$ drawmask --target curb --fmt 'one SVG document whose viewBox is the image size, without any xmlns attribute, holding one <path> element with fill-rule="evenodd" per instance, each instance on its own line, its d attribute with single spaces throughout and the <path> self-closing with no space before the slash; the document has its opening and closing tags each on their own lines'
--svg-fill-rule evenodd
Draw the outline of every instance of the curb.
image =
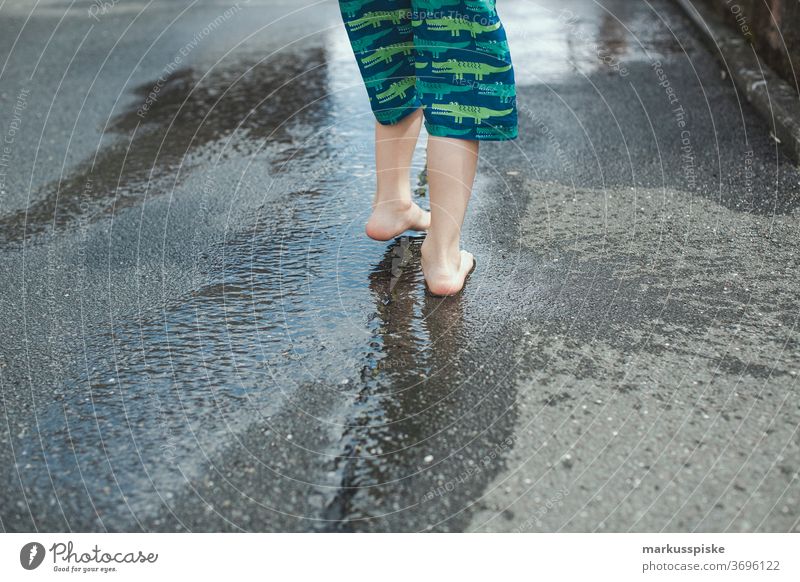
<svg viewBox="0 0 800 582">
<path fill-rule="evenodd" d="M 706 7 L 689 0 L 676 0 L 692 22 L 703 34 L 705 42 L 721 61 L 723 66 L 734 82 L 737 89 L 742 92 L 763 118 L 769 121 L 772 128 L 772 134 L 796 163 L 800 163 L 800 98 L 795 90 L 760 59 L 752 46 Z"/>
</svg>

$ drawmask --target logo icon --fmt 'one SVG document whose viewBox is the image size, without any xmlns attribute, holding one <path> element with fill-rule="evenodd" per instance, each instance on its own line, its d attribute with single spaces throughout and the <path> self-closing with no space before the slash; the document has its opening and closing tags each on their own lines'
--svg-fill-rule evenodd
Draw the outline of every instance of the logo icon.
<svg viewBox="0 0 800 582">
<path fill-rule="evenodd" d="M 23 568 L 27 570 L 34 570 L 43 562 L 45 555 L 45 549 L 43 545 L 37 542 L 30 542 L 23 546 L 20 552 L 20 562 Z"/>
</svg>

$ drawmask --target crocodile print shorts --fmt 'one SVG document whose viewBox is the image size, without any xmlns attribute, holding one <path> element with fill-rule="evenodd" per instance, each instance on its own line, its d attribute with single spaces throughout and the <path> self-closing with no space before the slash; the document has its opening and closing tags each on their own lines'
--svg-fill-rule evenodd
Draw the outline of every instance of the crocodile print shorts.
<svg viewBox="0 0 800 582">
<path fill-rule="evenodd" d="M 377 121 L 383 124 L 395 124 L 422 106 L 427 130 L 430 135 L 473 140 L 508 140 L 517 137 L 517 114 L 514 75 L 506 35 L 495 8 L 495 0 L 339 0 L 340 7 L 351 44 Z"/>
</svg>

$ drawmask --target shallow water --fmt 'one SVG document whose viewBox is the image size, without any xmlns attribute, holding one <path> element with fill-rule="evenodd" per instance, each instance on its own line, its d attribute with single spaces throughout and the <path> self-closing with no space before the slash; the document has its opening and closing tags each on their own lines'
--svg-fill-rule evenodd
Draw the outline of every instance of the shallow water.
<svg viewBox="0 0 800 582">
<path fill-rule="evenodd" d="M 153 107 L 141 118 L 136 109 L 157 82 L 155 78 L 135 88 L 136 105 L 111 119 L 108 144 L 58 184 L 48 184 L 27 211 L 0 216 L 1 243 L 7 248 L 49 240 L 55 246 L 79 227 L 90 233 L 82 242 L 87 252 L 103 243 L 137 246 L 135 217 L 153 207 L 163 211 L 163 239 L 195 236 L 176 246 L 188 256 L 190 284 L 176 292 L 157 278 L 175 276 L 166 251 L 155 274 L 138 264 L 115 265 L 115 250 L 77 256 L 108 278 L 108 296 L 114 301 L 113 280 L 136 268 L 137 301 L 110 309 L 108 325 L 89 324 L 73 330 L 75 363 L 59 378 L 51 400 L 35 402 L 30 428 L 12 437 L 18 472 L 7 472 L 8 488 L 22 481 L 32 515 L 44 524 L 67 523 L 74 529 L 273 529 L 331 531 L 463 530 L 492 494 L 511 451 L 533 479 L 557 474 L 537 492 L 546 498 L 574 477 L 560 456 L 573 445 L 588 458 L 595 443 L 585 402 L 609 401 L 638 410 L 648 398 L 672 402 L 651 385 L 664 366 L 692 367 L 693 350 L 712 361 L 731 341 L 725 332 L 714 343 L 706 337 L 723 312 L 731 325 L 750 296 L 719 291 L 741 257 L 717 252 L 705 229 L 724 213 L 706 198 L 637 190 L 621 145 L 638 127 L 592 127 L 600 151 L 578 157 L 587 128 L 555 107 L 541 111 L 525 150 L 503 149 L 504 165 L 484 163 L 465 231 L 465 243 L 479 264 L 462 296 L 444 300 L 425 296 L 419 264 L 420 235 L 408 234 L 388 243 L 372 242 L 362 234 L 373 189 L 372 120 L 345 35 L 337 27 L 323 47 L 289 50 L 261 60 L 251 53 L 236 55 L 208 69 L 187 67 L 170 74 Z M 558 82 L 558 99 L 574 90 L 594 103 L 596 84 L 625 74 L 616 64 L 640 68 L 641 91 L 657 115 L 666 102 L 644 62 L 676 52 L 676 44 L 647 8 L 615 1 L 613 14 L 581 1 L 581 18 L 568 22 L 552 3 L 506 2 L 501 11 L 509 30 L 519 82 L 544 95 Z M 579 506 L 605 486 L 583 467 L 588 482 L 568 502 Z M 620 444 L 604 460 L 616 472 L 630 452 Z M 641 165 L 656 154 L 648 135 L 634 160 Z M 586 188 L 567 185 L 580 170 L 597 173 Z M 684 234 L 694 228 L 702 230 L 687 260 Z M 721 271 L 695 286 L 692 276 L 712 267 Z M 210 197 L 229 207 L 227 214 L 203 207 Z M 415 157 L 414 176 L 424 169 L 423 139 Z M 665 355 L 675 336 L 691 347 Z M 555 185 L 538 179 L 548 169 L 565 182 Z M 77 264 L 79 293 L 91 283 Z M 416 186 L 420 204 L 427 204 L 423 178 Z M 748 364 L 728 357 L 728 368 L 748 370 Z M 493 517 L 510 513 L 497 504 L 487 510 Z M 605 188 L 607 175 L 625 188 Z M 637 30 L 632 38 L 615 15 Z M 640 376 L 627 377 L 639 357 Z M 514 496 L 532 488 L 517 482 Z M 739 227 L 743 209 L 728 220 Z M 559 453 L 547 459 L 546 441 Z M 737 242 L 743 255 L 758 254 Z M 517 364 L 525 356 L 528 376 Z"/>
<path fill-rule="evenodd" d="M 6 217 L 6 240 L 18 240 L 39 230 L 67 228 L 169 191 L 162 186 L 187 174 L 209 171 L 200 163 L 213 151 L 219 159 L 229 153 L 253 161 L 237 180 L 237 189 L 259 184 L 264 178 L 257 164 L 269 159 L 271 181 L 265 184 L 264 203 L 250 225 L 229 225 L 224 240 L 201 258 L 202 285 L 186 296 L 168 298 L 157 310 L 145 305 L 113 323 L 110 330 L 88 330 L 83 339 L 82 375 L 65 379 L 55 402 L 38 410 L 39 441 L 18 443 L 18 466 L 46 462 L 47 474 L 33 474 L 25 485 L 45 487 L 51 478 L 60 490 L 86 490 L 85 499 L 71 499 L 87 516 L 84 527 L 122 528 L 128 520 L 146 528 L 156 500 L 168 504 L 217 455 L 225 455 L 240 431 L 258 424 L 269 434 L 271 416 L 289 410 L 300 423 L 335 436 L 319 444 L 283 434 L 287 455 L 297 446 L 315 457 L 321 480 L 305 466 L 285 463 L 275 467 L 276 479 L 309 484 L 318 491 L 318 515 L 307 515 L 313 529 L 423 529 L 457 511 L 503 467 L 498 458 L 478 474 L 473 468 L 485 452 L 501 448 L 512 424 L 513 382 L 495 382 L 509 373 L 510 315 L 481 310 L 481 276 L 473 276 L 471 298 L 435 299 L 425 295 L 419 263 L 419 236 L 411 233 L 389 243 L 375 243 L 362 234 L 373 186 L 371 132 L 349 47 L 337 33 L 326 54 L 312 52 L 280 69 L 267 65 L 242 63 L 238 70 L 209 75 L 196 87 L 200 73 L 185 69 L 174 75 L 144 121 L 132 109 L 114 120 L 113 131 L 134 135 L 124 149 L 102 150 L 95 168 L 119 167 L 119 172 L 102 175 L 87 167 L 21 218 Z M 466 471 L 471 475 L 459 493 L 430 502 L 434 519 L 404 511 L 426 501 L 423 497 Z M 309 416 L 304 403 L 322 391 L 331 402 L 324 416 Z M 94 184 L 90 195 L 80 207 L 66 193 L 86 182 Z M 474 201 L 476 219 L 504 202 L 499 198 Z M 473 233 L 473 249 L 480 258 L 493 242 Z M 421 174 L 425 158 L 421 139 L 413 173 Z M 416 189 L 421 205 L 426 205 L 424 181 Z"/>
</svg>

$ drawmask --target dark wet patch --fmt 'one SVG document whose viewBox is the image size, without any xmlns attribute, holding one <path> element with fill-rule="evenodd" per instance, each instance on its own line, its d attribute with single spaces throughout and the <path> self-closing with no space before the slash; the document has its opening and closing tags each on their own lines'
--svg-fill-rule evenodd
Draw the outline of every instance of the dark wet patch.
<svg viewBox="0 0 800 582">
<path fill-rule="evenodd" d="M 304 381 L 302 372 L 293 377 L 291 384 L 278 381 L 303 345 L 296 337 L 288 350 L 281 329 L 285 321 L 299 315 L 302 306 L 290 298 L 304 290 L 306 271 L 280 272 L 281 253 L 305 256 L 308 268 L 314 268 L 315 252 L 305 252 L 303 233 L 279 231 L 275 223 L 226 241 L 221 266 L 208 274 L 208 284 L 191 295 L 163 306 L 163 311 L 147 312 L 116 322 L 112 332 L 85 338 L 86 373 L 80 378 L 67 378 L 55 391 L 55 404 L 40 409 L 38 423 L 42 444 L 24 438 L 15 446 L 20 465 L 47 466 L 48 472 L 32 471 L 21 475 L 26 491 L 46 488 L 51 477 L 62 485 L 86 490 L 86 495 L 73 499 L 82 506 L 68 513 L 74 517 L 69 527 L 84 530 L 100 528 L 123 529 L 144 510 L 153 511 L 153 498 L 172 497 L 207 455 L 211 454 L 225 435 L 243 422 L 243 413 L 258 417 L 281 405 L 283 392 Z M 271 246 L 277 235 L 281 245 L 272 253 L 253 253 L 253 248 Z M 269 214 L 277 218 L 282 210 L 272 209 Z M 295 203 L 302 203 L 302 193 L 297 193 Z"/>
<path fill-rule="evenodd" d="M 791 377 L 790 373 L 775 366 L 771 366 L 750 362 L 746 362 L 739 358 L 729 354 L 727 354 L 716 363 L 720 371 L 731 375 L 742 376 L 746 375 L 754 378 L 765 379 L 783 377 Z"/>
<path fill-rule="evenodd" d="M 738 213 L 714 216 L 717 232 L 713 242 L 702 243 L 709 210 L 716 210 L 712 204 L 695 204 L 695 217 L 686 213 L 686 198 L 668 191 L 638 190 L 635 198 L 606 197 L 604 192 L 533 183 L 525 187 L 540 193 L 531 212 L 530 248 L 540 263 L 541 279 L 546 281 L 531 308 L 535 324 L 529 360 L 539 367 L 580 380 L 590 378 L 627 392 L 639 384 L 630 380 L 631 365 L 641 354 L 666 361 L 695 360 L 706 368 L 739 375 L 745 370 L 732 368 L 724 336 L 716 339 L 717 330 L 729 329 L 748 334 L 758 333 L 777 350 L 785 353 L 784 340 L 792 340 L 791 335 L 768 339 L 770 328 L 766 321 L 778 323 L 792 317 L 786 309 L 788 297 L 783 283 L 789 273 L 760 267 L 765 257 L 789 256 L 781 244 L 759 237 L 761 227 L 757 219 L 738 225 Z M 749 363 L 755 376 L 772 370 L 774 374 L 788 374 L 786 363 L 765 364 L 763 355 Z M 721 353 L 707 352 L 714 345 Z"/>
<path fill-rule="evenodd" d="M 418 531 L 427 529 L 461 531 L 469 519 L 468 506 L 503 467 L 503 458 L 513 445 L 515 390 L 507 358 L 486 356 L 498 342 L 513 343 L 516 336 L 507 320 L 482 331 L 482 342 L 475 343 L 477 331 L 466 311 L 467 300 L 462 296 L 441 300 L 423 294 L 416 239 L 411 246 L 413 256 L 402 269 L 398 284 L 397 245 L 389 248 L 381 264 L 370 274 L 370 287 L 375 298 L 378 317 L 372 321 L 380 349 L 374 362 L 368 363 L 362 376 L 369 379 L 355 399 L 348 427 L 338 446 L 341 452 L 331 468 L 339 478 L 339 490 L 323 511 L 323 531 Z"/>
<path fill-rule="evenodd" d="M 208 72 L 191 69 L 180 69 L 136 88 L 137 103 L 111 121 L 108 132 L 118 137 L 98 151 L 95 157 L 80 164 L 77 171 L 58 182 L 46 185 L 26 209 L 0 217 L 0 244 L 15 243 L 35 235 L 83 226 L 154 197 L 168 195 L 191 172 L 199 167 L 206 167 L 221 157 L 251 155 L 266 146 L 274 158 L 267 157 L 265 163 L 281 164 L 278 152 L 294 145 L 308 127 L 318 127 L 326 117 L 325 95 L 327 63 L 323 49 L 310 49 L 297 53 L 279 53 L 268 60 L 255 63 L 241 63 L 229 68 L 221 66 Z M 155 97 L 147 97 L 156 89 Z"/>
<path fill-rule="evenodd" d="M 353 189 L 352 169 L 365 166 L 372 153 L 367 147 L 341 156 L 336 134 L 313 133 L 274 164 L 292 184 L 313 183 L 313 188 L 289 190 L 272 197 L 248 225 L 242 225 L 222 243 L 205 250 L 203 284 L 189 294 L 115 320 L 112 330 L 85 336 L 86 373 L 65 379 L 54 404 L 41 411 L 39 423 L 44 445 L 22 436 L 16 444 L 21 464 L 47 465 L 49 472 L 31 471 L 22 477 L 25 492 L 46 488 L 51 478 L 62 488 L 87 492 L 69 501 L 78 505 L 67 512 L 72 529 L 238 530 L 305 529 L 366 530 L 464 529 L 472 503 L 503 466 L 515 417 L 514 346 L 521 336 L 513 304 L 500 300 L 500 311 L 487 311 L 481 306 L 515 290 L 481 286 L 479 273 L 462 296 L 444 300 L 425 296 L 417 254 L 419 239 L 404 239 L 381 255 L 380 246 L 363 236 L 359 217 L 368 208 L 369 194 L 341 195 Z M 43 520 L 49 515 L 34 494 L 30 505 Z M 505 265 L 505 278 L 524 285 L 514 274 L 517 264 Z M 497 209 L 508 203 L 507 191 L 490 202 Z"/>
<path fill-rule="evenodd" d="M 764 126 L 763 120 L 729 82 L 700 87 L 704 79 L 719 75 L 718 65 L 704 54 L 692 59 L 694 52 L 706 53 L 693 39 L 682 39 L 688 53 L 671 53 L 664 57 L 655 51 L 647 58 L 621 61 L 630 74 L 623 77 L 605 70 L 588 73 L 584 78 L 574 75 L 549 83 L 519 87 L 520 135 L 525 144 L 523 156 L 509 151 L 509 161 L 520 167 L 531 167 L 537 179 L 552 181 L 562 185 L 624 191 L 631 187 L 666 188 L 691 193 L 735 212 L 765 216 L 791 216 L 800 206 L 800 174 L 796 165 L 775 146 Z M 653 70 L 652 63 L 660 62 L 679 101 L 671 103 Z M 682 107 L 681 127 L 676 119 L 676 107 Z"/>
<path fill-rule="evenodd" d="M 565 392 L 560 392 L 562 393 L 548 395 L 542 402 L 546 405 L 551 406 L 556 406 L 559 404 L 574 399 L 569 393 Z"/>
<path fill-rule="evenodd" d="M 228 113 L 213 106 L 233 77 L 223 74 L 193 89 L 192 72 L 175 73 L 137 131 L 131 145 L 103 150 L 100 157 L 110 169 L 86 208 L 71 209 L 55 201 L 32 212 L 34 232 L 45 232 L 55 214 L 57 231 L 110 213 L 121 174 L 120 205 L 144 200 L 149 171 L 169 183 L 176 170 L 229 150 L 234 157 L 254 153 L 264 137 L 275 136 L 262 161 L 291 184 L 247 222 L 232 226 L 225 241 L 202 256 L 203 283 L 191 292 L 156 305 L 134 306 L 109 329 L 88 329 L 77 355 L 87 363 L 85 374 L 66 375 L 55 402 L 41 407 L 40 433 L 13 436 L 25 492 L 36 521 L 22 511 L 3 512 L 4 527 L 41 529 L 327 531 L 462 530 L 475 510 L 506 506 L 481 502 L 488 484 L 504 474 L 508 454 L 536 450 L 543 436 L 560 442 L 598 434 L 588 426 L 605 402 L 581 411 L 581 403 L 607 390 L 637 413 L 671 411 L 673 421 L 704 428 L 714 402 L 689 407 L 676 398 L 685 387 L 656 374 L 687 368 L 700 375 L 720 367 L 720 378 L 699 378 L 686 392 L 726 391 L 725 375 L 767 370 L 766 358 L 782 349 L 796 355 L 796 339 L 773 343 L 778 322 L 795 329 L 794 286 L 785 284 L 795 265 L 792 240 L 777 218 L 765 229 L 726 220 L 726 209 L 736 210 L 736 220 L 791 211 L 796 206 L 796 173 L 779 162 L 781 184 L 770 190 L 766 135 L 754 136 L 756 168 L 764 178 L 744 189 L 733 171 L 743 152 L 726 146 L 722 190 L 702 187 L 695 199 L 659 191 L 640 215 L 638 179 L 663 186 L 653 143 L 636 133 L 648 122 L 619 91 L 612 93 L 634 151 L 632 169 L 626 165 L 626 143 L 612 131 L 594 90 L 577 89 L 575 76 L 557 90 L 583 116 L 595 142 L 588 145 L 548 94 L 524 90 L 522 97 L 539 106 L 569 153 L 575 174 L 552 163 L 553 143 L 529 123 L 523 153 L 532 155 L 532 167 L 568 180 L 574 175 L 596 189 L 571 190 L 521 179 L 478 190 L 492 199 L 469 214 L 483 259 L 463 296 L 439 301 L 423 294 L 414 238 L 386 248 L 363 239 L 361 223 L 373 186 L 356 177 L 370 171 L 369 122 L 353 120 L 353 108 L 322 101 L 303 110 L 265 109 L 265 113 L 297 113 L 286 127 L 279 116 L 253 117 L 248 108 L 288 75 L 267 68 L 264 78 L 251 79 Z M 325 56 L 313 52 L 296 60 L 299 87 L 274 102 L 303 101 L 328 90 L 316 69 Z M 656 104 L 655 126 L 669 130 L 672 121 L 646 62 L 630 65 L 646 103 Z M 584 450 L 567 459 L 556 455 L 551 464 L 561 479 L 583 473 L 591 456 Z M 683 191 L 674 132 L 663 135 L 669 185 Z M 493 170 L 535 173 L 508 148 L 489 154 Z M 522 393 L 558 423 L 547 420 L 521 427 L 516 402 Z M 744 326 L 736 344 L 756 355 L 744 368 L 725 354 L 734 324 Z M 749 259 L 769 257 L 774 268 L 758 274 L 763 287 L 754 292 L 732 274 L 755 273 L 760 265 Z M 758 404 L 774 402 L 781 393 L 749 384 L 740 391 Z M 574 487 L 581 502 L 598 492 L 600 468 Z M 609 25 L 603 42 L 614 54 L 625 55 L 618 28 Z M 115 130 L 128 138 L 139 122 L 132 110 L 116 120 Z M 719 415 L 726 433 L 749 412 L 741 407 Z M 731 119 L 731 96 L 710 83 L 710 99 L 725 98 L 720 115 Z M 713 187 L 720 183 L 711 159 L 698 169 Z M 341 132 L 303 141 L 331 123 L 342 123 Z M 642 445 L 642 458 L 657 463 L 658 442 Z M 681 458 L 669 467 L 669 476 L 701 462 Z M 520 218 L 516 204 L 548 200 Z M 610 92 L 608 70 L 589 78 Z M 80 189 L 94 172 L 83 171 L 69 183 Z M 692 128 L 708 141 L 708 119 Z M 526 519 L 523 507 L 503 517 Z M 186 95 L 196 110 L 179 109 Z M 788 483 L 791 467 L 784 464 L 779 470 Z M 10 491 L 17 473 L 8 471 L 6 483 Z M 768 425 L 756 438 L 776 436 Z M 162 137 L 170 150 L 156 155 Z M 751 315 L 751 300 L 764 315 Z M 199 123 L 207 111 L 215 123 Z M 242 135 L 230 129 L 244 120 Z M 741 132 L 734 123 L 720 132 Z M 725 146 L 739 141 L 725 133 Z M 179 127 L 164 129 L 174 116 Z"/>
</svg>

